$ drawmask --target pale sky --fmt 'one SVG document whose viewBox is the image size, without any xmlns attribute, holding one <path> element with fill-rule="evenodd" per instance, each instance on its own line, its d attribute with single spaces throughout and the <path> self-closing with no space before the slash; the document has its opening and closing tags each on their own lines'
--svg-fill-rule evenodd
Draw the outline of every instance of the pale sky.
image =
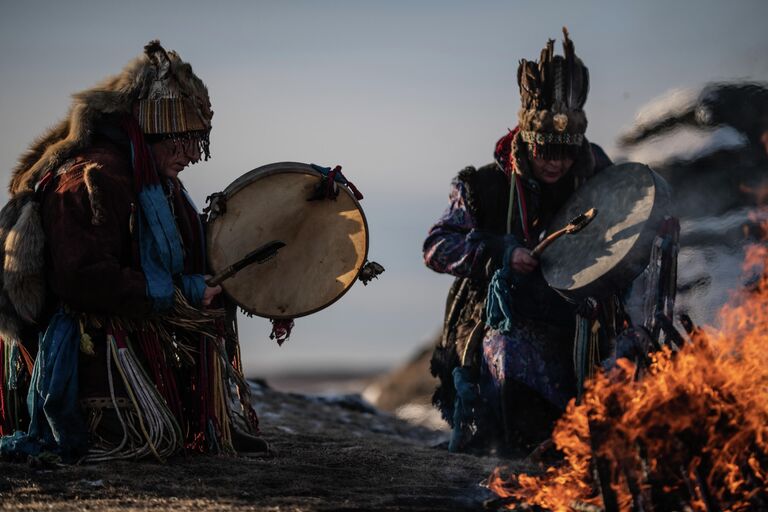
<svg viewBox="0 0 768 512">
<path fill-rule="evenodd" d="M 638 107 L 673 87 L 696 87 L 707 81 L 740 78 L 768 80 L 767 1 L 465 1 L 281 1 L 221 2 L 181 1 L 0 1 L 0 176 L 6 182 L 18 156 L 35 137 L 66 114 L 70 95 L 118 71 L 154 37 L 192 63 L 197 74 L 207 83 L 215 112 L 211 160 L 186 170 L 181 176 L 200 208 L 208 194 L 218 191 L 249 170 L 276 161 L 298 161 L 341 166 L 363 193 L 371 240 L 369 257 L 385 265 L 387 273 L 366 288 L 359 284 L 330 308 L 298 321 L 292 338 L 281 348 L 268 339 L 270 327 L 264 319 L 241 319 L 243 353 L 248 374 L 274 373 L 282 370 L 381 367 L 401 362 L 439 330 L 450 277 L 430 272 L 421 261 L 421 245 L 428 229 L 446 207 L 450 180 L 463 166 L 489 163 L 495 141 L 515 123 L 520 100 L 515 79 L 519 58 L 535 59 L 548 38 L 557 38 L 560 53 L 561 26 L 568 26 L 578 54 L 590 69 L 591 90 L 586 109 L 589 119 L 588 137 L 612 153 L 616 134 L 631 122 Z"/>
</svg>

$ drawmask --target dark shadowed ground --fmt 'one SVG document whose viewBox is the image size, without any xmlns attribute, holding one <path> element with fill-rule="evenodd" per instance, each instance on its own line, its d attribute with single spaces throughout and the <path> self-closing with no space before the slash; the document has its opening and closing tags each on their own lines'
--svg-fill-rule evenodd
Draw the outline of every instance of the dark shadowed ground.
<svg viewBox="0 0 768 512">
<path fill-rule="evenodd" d="M 387 414 L 377 412 L 355 395 L 321 399 L 254 386 L 255 398 L 264 436 L 278 452 L 274 458 L 233 458 L 206 456 L 180 456 L 164 464 L 153 462 L 120 462 L 82 467 L 33 467 L 28 464 L 0 463 L 0 510 L 201 510 L 318 511 L 341 510 L 482 510 L 482 502 L 491 495 L 478 484 L 503 460 L 465 455 L 450 455 L 444 450 L 431 447 L 445 439 L 445 433 L 412 426 Z M 513 467 L 524 467 L 518 462 Z"/>
</svg>

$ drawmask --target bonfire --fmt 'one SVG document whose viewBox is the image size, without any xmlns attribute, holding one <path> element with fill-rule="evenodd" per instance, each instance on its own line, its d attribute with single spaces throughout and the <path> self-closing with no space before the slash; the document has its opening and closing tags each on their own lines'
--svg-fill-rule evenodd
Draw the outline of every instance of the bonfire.
<svg viewBox="0 0 768 512">
<path fill-rule="evenodd" d="M 539 475 L 518 474 L 505 477 L 503 469 L 497 469 L 488 479 L 488 487 L 499 496 L 508 508 L 517 510 L 650 511 L 688 510 L 708 512 L 718 510 L 768 510 L 768 313 L 768 278 L 763 268 L 768 252 L 764 245 L 748 247 L 745 268 L 758 276 L 747 289 L 738 292 L 721 312 L 719 328 L 692 329 L 684 346 L 678 351 L 666 349 L 652 355 L 651 367 L 642 370 L 627 360 L 620 360 L 616 369 L 598 375 L 590 382 L 580 403 L 572 402 L 553 432 L 553 440 L 565 461 Z"/>
</svg>

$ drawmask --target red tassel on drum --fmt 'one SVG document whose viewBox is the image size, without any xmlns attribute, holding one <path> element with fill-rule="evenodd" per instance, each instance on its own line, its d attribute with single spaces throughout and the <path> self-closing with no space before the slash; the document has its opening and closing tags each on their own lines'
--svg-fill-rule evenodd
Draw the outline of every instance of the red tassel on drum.
<svg viewBox="0 0 768 512">
<path fill-rule="evenodd" d="M 347 181 L 347 185 L 351 190 L 358 201 L 363 199 L 364 196 L 362 194 L 351 182 Z"/>
<path fill-rule="evenodd" d="M 329 188 L 327 197 L 333 197 L 333 184 L 337 179 L 337 174 L 339 178 L 338 181 L 349 188 L 353 193 L 354 196 L 358 201 L 363 199 L 362 193 L 357 189 L 353 183 L 346 179 L 346 178 L 341 172 L 342 166 L 336 165 L 328 174 L 328 186 Z"/>
<path fill-rule="evenodd" d="M 278 345 L 281 345 L 289 339 L 292 330 L 295 324 L 293 319 L 270 319 L 273 326 L 272 331 L 269 338 L 277 341 Z"/>
<path fill-rule="evenodd" d="M 6 430 L 5 425 L 9 422 L 7 416 L 5 404 L 5 381 L 6 377 L 4 372 L 5 366 L 5 341 L 0 337 L 0 436 L 12 434 L 11 433 L 10 425 Z"/>
</svg>

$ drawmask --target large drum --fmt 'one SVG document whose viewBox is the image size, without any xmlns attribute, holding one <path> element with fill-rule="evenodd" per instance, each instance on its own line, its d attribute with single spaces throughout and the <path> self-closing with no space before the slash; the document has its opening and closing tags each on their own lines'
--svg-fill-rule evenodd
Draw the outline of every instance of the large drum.
<svg viewBox="0 0 768 512">
<path fill-rule="evenodd" d="M 543 275 L 548 284 L 567 298 L 577 302 L 588 297 L 601 298 L 624 291 L 649 263 L 653 242 L 661 221 L 671 213 L 670 191 L 666 182 L 647 166 L 637 163 L 624 163 L 606 168 L 578 189 L 554 218 L 550 226 L 553 231 L 563 227 L 573 218 L 592 208 L 597 208 L 598 214 L 582 231 L 556 239 L 541 255 L 541 267 Z"/>
<path fill-rule="evenodd" d="M 355 282 L 367 257 L 368 247 L 368 229 L 365 216 L 357 200 L 347 187 L 338 184 L 338 197 L 311 200 L 324 175 L 311 166 L 303 163 L 283 162 L 256 168 L 237 179 L 212 201 L 207 228 L 207 242 L 209 262 L 213 273 L 219 273 L 263 244 L 275 240 L 286 243 L 274 257 L 263 263 L 250 265 L 222 283 L 223 289 L 242 309 L 251 314 L 274 319 L 296 318 L 318 311 L 338 300 Z"/>
</svg>

